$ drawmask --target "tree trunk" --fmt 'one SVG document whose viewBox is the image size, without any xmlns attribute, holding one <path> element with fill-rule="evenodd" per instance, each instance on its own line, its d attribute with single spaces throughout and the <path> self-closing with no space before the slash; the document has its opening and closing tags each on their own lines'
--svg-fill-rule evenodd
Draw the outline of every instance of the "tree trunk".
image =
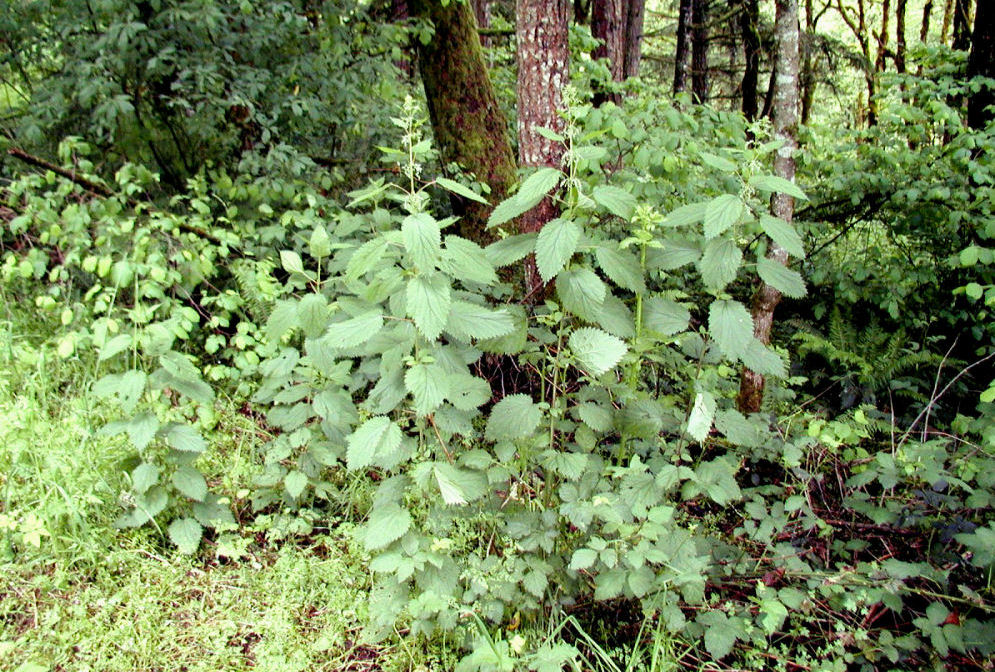
<svg viewBox="0 0 995 672">
<path fill-rule="evenodd" d="M 708 24 L 708 5 L 710 0 L 693 0 L 692 23 L 691 35 L 692 41 L 692 95 L 696 104 L 703 104 L 708 101 L 709 91 L 708 49 L 709 45 Z"/>
<path fill-rule="evenodd" d="M 638 76 L 643 36 L 646 0 L 628 0 L 626 11 L 626 30 L 624 52 L 623 77 L 625 79 Z"/>
<path fill-rule="evenodd" d="M 955 0 L 953 20 L 953 38 L 952 47 L 955 49 L 965 51 L 971 48 L 971 25 L 970 21 L 971 7 L 971 0 Z M 990 4 L 991 0 L 987 0 L 986 4 Z"/>
<path fill-rule="evenodd" d="M 806 38 L 800 76 L 800 82 L 802 89 L 801 114 L 801 124 L 809 124 L 815 94 L 816 85 L 813 58 L 814 42 L 816 35 L 816 18 L 814 14 L 813 0 L 805 0 L 806 26 L 805 34 Z"/>
<path fill-rule="evenodd" d="M 795 175 L 794 153 L 797 148 L 799 53 L 798 0 L 776 0 L 776 23 L 777 49 L 775 69 L 778 73 L 773 116 L 775 134 L 784 144 L 777 152 L 774 164 L 774 174 L 793 182 Z M 781 299 L 781 292 L 763 282 L 753 301 L 754 336 L 765 345 L 769 345 L 774 311 Z M 742 412 L 758 412 L 762 405 L 765 384 L 764 377 L 748 369 L 743 369 L 738 404 Z M 791 223 L 794 211 L 794 199 L 784 193 L 774 193 L 771 208 L 774 216 Z M 768 258 L 782 264 L 787 264 L 787 252 L 771 240 Z"/>
<path fill-rule="evenodd" d="M 620 82 L 624 80 L 624 42 L 626 31 L 624 22 L 627 15 L 624 0 L 593 0 L 591 19 L 591 28 L 592 36 L 601 42 L 592 52 L 592 59 L 607 59 L 612 82 Z M 609 91 L 600 86 L 594 91 L 593 102 L 596 108 L 609 100 L 617 105 L 621 103 L 621 94 Z"/>
<path fill-rule="evenodd" d="M 946 0 L 944 7 L 943 18 L 941 29 L 940 43 L 946 47 L 952 22 L 954 7 L 954 0 Z"/>
<path fill-rule="evenodd" d="M 979 2 L 977 7 L 970 55 L 968 65 L 968 78 L 979 77 L 995 78 L 995 4 L 990 1 Z M 987 86 L 972 94 L 968 102 L 968 122 L 971 128 L 978 130 L 984 129 L 993 118 L 992 110 L 986 109 L 995 104 L 995 93 Z"/>
<path fill-rule="evenodd" d="M 897 0 L 896 7 L 896 45 L 895 62 L 897 71 L 902 74 L 907 72 L 906 60 L 906 10 L 907 0 Z"/>
<path fill-rule="evenodd" d="M 574 0 L 573 4 L 574 22 L 579 25 L 587 24 L 589 16 L 592 0 Z"/>
<path fill-rule="evenodd" d="M 677 40 L 675 54 L 675 70 L 673 86 L 673 94 L 676 95 L 686 90 L 689 71 L 689 59 L 690 53 L 689 49 L 694 0 L 680 0 L 677 33 Z"/>
<path fill-rule="evenodd" d="M 883 0 L 881 31 L 877 38 L 878 40 L 878 50 L 874 68 L 876 73 L 883 72 L 886 68 L 886 57 L 888 52 L 889 32 L 890 4 L 890 0 Z"/>
<path fill-rule="evenodd" d="M 934 0 L 927 0 L 923 10 L 923 15 L 919 38 L 921 43 L 926 44 L 929 32 L 932 12 L 934 4 Z"/>
<path fill-rule="evenodd" d="M 559 113 L 562 106 L 562 87 L 569 82 L 568 19 L 570 8 L 569 0 L 516 0 L 516 25 L 518 68 L 517 92 L 518 98 L 518 118 L 519 162 L 522 167 L 560 167 L 564 149 L 563 145 L 540 135 L 536 129 L 545 128 L 561 133 L 565 124 Z M 520 229 L 524 232 L 538 231 L 558 214 L 556 204 L 548 197 L 537 206 L 523 215 L 520 221 Z M 534 265 L 534 260 L 529 259 L 526 266 L 527 291 L 531 294 L 542 284 Z"/>
<path fill-rule="evenodd" d="M 464 3 L 453 2 L 444 7 L 435 0 L 410 0 L 413 15 L 430 20 L 436 30 L 429 44 L 418 44 L 419 64 L 436 144 L 443 164 L 456 163 L 492 188 L 489 199 L 493 205 L 505 199 L 517 178 L 513 152 L 508 138 L 506 121 L 501 111 L 483 59 L 475 21 L 470 6 Z M 455 213 L 461 216 L 459 235 L 478 242 L 488 242 L 491 238 L 485 227 L 492 207 L 453 196 Z"/>
<path fill-rule="evenodd" d="M 759 8 L 758 0 L 742 0 L 743 6 L 740 16 L 740 28 L 744 45 L 745 65 L 744 75 L 742 81 L 742 111 L 747 120 L 752 121 L 756 119 L 759 111 L 757 91 L 760 61 Z"/>
<path fill-rule="evenodd" d="M 479 29 L 488 29 L 490 26 L 491 13 L 490 8 L 490 0 L 472 0 L 472 6 L 474 15 Z M 484 47 L 491 47 L 490 42 L 491 38 L 487 36 L 480 36 L 481 45 Z"/>
</svg>

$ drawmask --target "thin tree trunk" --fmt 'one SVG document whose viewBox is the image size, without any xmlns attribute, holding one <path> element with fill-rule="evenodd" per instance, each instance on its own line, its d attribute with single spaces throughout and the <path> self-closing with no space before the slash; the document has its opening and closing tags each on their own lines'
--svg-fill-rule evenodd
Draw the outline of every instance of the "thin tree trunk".
<svg viewBox="0 0 995 672">
<path fill-rule="evenodd" d="M 506 198 L 517 177 L 514 156 L 507 134 L 506 121 L 501 111 L 484 62 L 474 17 L 468 4 L 453 2 L 444 7 L 435 0 L 411 0 L 410 5 L 414 15 L 431 21 L 436 31 L 428 44 L 418 43 L 419 64 L 435 139 L 443 164 L 456 163 L 490 186 L 489 199 L 493 205 Z M 454 210 L 461 218 L 459 229 L 461 236 L 480 242 L 486 242 L 491 238 L 486 230 L 486 222 L 492 207 L 453 197 Z"/>
<path fill-rule="evenodd" d="M 932 13 L 934 5 L 934 0 L 927 0 L 923 10 L 923 14 L 919 37 L 920 42 L 924 45 L 927 43 L 930 27 Z M 923 65 L 921 61 L 917 68 L 917 76 L 921 77 L 923 73 Z"/>
<path fill-rule="evenodd" d="M 708 5 L 710 0 L 694 0 L 693 4 L 691 36 L 692 40 L 692 95 L 696 104 L 703 104 L 708 101 L 709 93 L 708 49 L 709 45 L 708 23 Z"/>
<path fill-rule="evenodd" d="M 563 145 L 540 135 L 536 129 L 545 128 L 558 132 L 563 130 L 564 122 L 559 113 L 562 106 L 562 89 L 569 81 L 568 17 L 570 10 L 569 0 L 516 0 L 516 26 L 518 65 L 517 93 L 518 97 L 518 118 L 519 162 L 522 167 L 559 167 L 564 151 Z M 520 221 L 520 229 L 524 232 L 538 231 L 558 214 L 556 204 L 548 197 L 537 206 L 523 215 Z M 543 284 L 534 266 L 534 260 L 530 259 L 526 266 L 526 289 L 530 295 Z"/>
<path fill-rule="evenodd" d="M 944 7 L 943 19 L 941 29 L 941 34 L 940 41 L 942 45 L 946 46 L 947 44 L 953 17 L 954 7 L 955 0 L 946 0 Z"/>
<path fill-rule="evenodd" d="M 979 77 L 995 78 L 995 5 L 990 1 L 978 2 L 968 66 L 968 78 Z M 993 114 L 989 107 L 995 104 L 995 94 L 989 87 L 983 87 L 969 97 L 968 106 L 968 122 L 971 128 L 978 130 L 984 129 L 993 118 Z"/>
<path fill-rule="evenodd" d="M 758 0 L 742 0 L 743 8 L 740 17 L 740 27 L 744 46 L 745 64 L 744 75 L 742 81 L 742 111 L 747 120 L 752 121 L 756 119 L 758 114 L 758 100 L 757 91 L 760 61 L 759 8 Z"/>
<path fill-rule="evenodd" d="M 627 5 L 626 30 L 624 54 L 623 75 L 624 79 L 638 76 L 642 45 L 644 26 L 646 0 L 628 0 Z"/>
<path fill-rule="evenodd" d="M 591 19 L 591 28 L 592 36 L 601 42 L 592 52 L 592 59 L 607 59 L 612 82 L 620 82 L 624 80 L 624 41 L 626 33 L 624 21 L 627 15 L 624 0 L 593 0 Z M 621 103 L 621 94 L 608 91 L 603 87 L 599 87 L 594 91 L 593 102 L 596 108 L 609 100 L 617 105 Z"/>
<path fill-rule="evenodd" d="M 883 72 L 886 68 L 886 57 L 888 52 L 889 32 L 890 4 L 890 0 L 883 1 L 881 32 L 878 36 L 878 50 L 874 68 L 877 73 Z"/>
<path fill-rule="evenodd" d="M 806 38 L 800 77 L 802 89 L 801 116 L 801 124 L 808 124 L 813 106 L 816 86 L 813 60 L 814 42 L 816 34 L 816 18 L 814 14 L 813 0 L 805 0 L 806 26 L 805 34 Z"/>
<path fill-rule="evenodd" d="M 582 25 L 588 23 L 592 0 L 574 0 L 573 4 L 574 20 L 575 24 Z"/>
<path fill-rule="evenodd" d="M 897 71 L 902 74 L 907 72 L 906 58 L 906 10 L 907 0 L 897 0 L 896 7 L 896 45 L 895 62 Z"/>
<path fill-rule="evenodd" d="M 479 29 L 488 29 L 490 26 L 491 13 L 490 0 L 472 0 L 472 6 L 474 15 Z M 491 47 L 491 38 L 488 36 L 480 36 L 481 45 L 484 47 Z"/>
<path fill-rule="evenodd" d="M 675 70 L 673 86 L 673 94 L 676 95 L 685 91 L 687 87 L 687 81 L 689 74 L 689 61 L 690 53 L 689 49 L 694 0 L 680 0 L 677 33 L 677 40 L 675 54 Z"/>
<path fill-rule="evenodd" d="M 797 147 L 799 56 L 798 0 L 776 0 L 776 21 L 775 30 L 777 37 L 776 69 L 778 73 L 773 116 L 775 134 L 784 144 L 777 152 L 774 164 L 774 174 L 793 182 L 795 175 L 794 153 Z M 763 282 L 753 302 L 754 336 L 765 345 L 769 344 L 775 309 L 781 299 L 781 292 Z M 743 369 L 738 404 L 742 412 L 758 412 L 762 406 L 765 384 L 764 377 L 748 369 Z M 776 192 L 772 198 L 771 210 L 774 216 L 791 223 L 794 211 L 794 199 L 785 194 Z M 786 264 L 788 256 L 785 250 L 771 240 L 768 258 L 781 264 Z"/>
<path fill-rule="evenodd" d="M 971 10 L 971 0 L 956 0 L 954 8 L 953 25 L 953 36 L 952 47 L 955 49 L 965 51 L 971 48 L 971 24 L 970 20 Z M 992 1 L 987 0 L 986 5 Z"/>
</svg>

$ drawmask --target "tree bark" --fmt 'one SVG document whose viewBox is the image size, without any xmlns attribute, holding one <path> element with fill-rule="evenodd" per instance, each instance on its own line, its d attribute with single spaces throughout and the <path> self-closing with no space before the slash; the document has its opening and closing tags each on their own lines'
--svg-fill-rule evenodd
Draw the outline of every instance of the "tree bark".
<svg viewBox="0 0 995 672">
<path fill-rule="evenodd" d="M 817 19 L 814 13 L 813 0 L 805 0 L 806 27 L 805 32 L 806 40 L 802 55 L 802 62 L 800 76 L 800 82 L 802 89 L 801 112 L 801 124 L 808 124 L 813 106 L 816 87 L 816 81 L 814 69 L 813 54 Z"/>
<path fill-rule="evenodd" d="M 592 36 L 601 42 L 591 53 L 593 59 L 607 59 L 612 82 L 620 82 L 624 80 L 624 41 L 626 34 L 625 20 L 627 16 L 626 3 L 621 0 L 593 0 L 591 16 L 591 28 Z M 621 95 L 615 92 L 611 92 L 599 86 L 594 92 L 593 103 L 597 107 L 610 100 L 617 105 L 621 103 Z"/>
<path fill-rule="evenodd" d="M 642 45 L 645 14 L 645 0 L 628 0 L 627 5 L 626 30 L 624 54 L 623 75 L 624 79 L 638 76 Z"/>
<path fill-rule="evenodd" d="M 453 2 L 444 7 L 435 0 L 411 0 L 410 7 L 414 15 L 430 20 L 436 31 L 429 43 L 418 45 L 419 64 L 435 139 L 443 164 L 456 163 L 490 187 L 489 199 L 492 205 L 505 199 L 517 178 L 514 156 L 507 134 L 507 126 L 486 68 L 471 7 L 464 3 Z M 459 233 L 466 238 L 485 243 L 492 239 L 485 227 L 492 207 L 453 196 L 454 211 L 460 216 Z"/>
<path fill-rule="evenodd" d="M 775 136 L 784 143 L 777 151 L 774 165 L 774 175 L 794 182 L 795 172 L 794 152 L 797 148 L 797 137 L 799 86 L 799 43 L 798 0 L 776 0 L 776 19 L 775 30 L 777 38 L 776 71 L 776 84 L 773 117 Z M 754 324 L 754 336 L 765 345 L 769 344 L 775 309 L 781 299 L 781 292 L 763 282 L 754 299 L 752 313 Z M 738 404 L 742 412 L 758 412 L 762 406 L 765 384 L 764 377 L 748 369 L 743 369 Z M 791 224 L 794 212 L 794 198 L 782 193 L 775 193 L 772 198 L 771 209 L 774 216 Z M 767 259 L 786 265 L 788 256 L 785 250 L 771 240 Z"/>
<path fill-rule="evenodd" d="M 941 29 L 940 43 L 946 47 L 953 17 L 955 0 L 947 0 L 944 6 L 943 19 Z"/>
<path fill-rule="evenodd" d="M 896 7 L 896 45 L 895 62 L 897 71 L 902 74 L 907 73 L 906 55 L 907 51 L 906 34 L 906 14 L 907 0 L 897 0 Z"/>
<path fill-rule="evenodd" d="M 970 0 L 955 0 L 953 20 L 953 36 L 952 47 L 955 49 L 965 51 L 971 48 L 971 27 L 970 18 L 972 1 Z M 990 0 L 983 4 L 990 4 Z"/>
<path fill-rule="evenodd" d="M 703 104 L 708 101 L 709 91 L 708 50 L 709 44 L 708 23 L 708 5 L 710 0 L 693 0 L 691 36 L 692 40 L 692 95 L 696 104 Z"/>
<path fill-rule="evenodd" d="M 564 121 L 559 113 L 562 106 L 562 87 L 569 82 L 568 18 L 571 4 L 566 0 L 516 0 L 516 25 L 518 68 L 517 92 L 518 96 L 518 117 L 519 163 L 522 167 L 560 167 L 564 151 L 563 145 L 540 135 L 536 129 L 544 127 L 558 133 L 564 129 Z M 536 232 L 558 215 L 556 204 L 548 197 L 520 218 L 520 230 L 524 232 Z M 531 294 L 543 284 L 534 266 L 534 259 L 529 259 L 526 265 L 526 277 L 527 291 Z"/>
<path fill-rule="evenodd" d="M 890 0 L 883 0 L 881 32 L 877 37 L 878 41 L 878 50 L 874 68 L 876 73 L 883 72 L 886 68 L 886 57 L 888 52 L 889 32 L 890 4 Z"/>
<path fill-rule="evenodd" d="M 995 5 L 990 1 L 978 3 L 975 20 L 968 66 L 968 78 L 979 77 L 995 78 Z M 995 93 L 988 87 L 983 87 L 972 94 L 968 102 L 968 123 L 971 128 L 982 131 L 993 118 L 993 114 L 989 107 L 995 104 Z"/>
<path fill-rule="evenodd" d="M 690 53 L 689 49 L 694 0 L 680 0 L 677 33 L 677 40 L 675 54 L 675 72 L 673 86 L 673 94 L 676 95 L 686 90 L 689 71 L 689 59 Z"/>
<path fill-rule="evenodd" d="M 491 16 L 490 5 L 490 0 L 472 0 L 472 6 L 478 29 L 487 30 L 490 26 L 490 20 Z M 491 38 L 487 36 L 481 35 L 480 39 L 482 47 L 487 47 L 491 46 L 490 42 Z"/>
<path fill-rule="evenodd" d="M 759 75 L 760 57 L 759 12 L 759 5 L 758 0 L 741 0 L 743 4 L 742 11 L 740 15 L 740 28 L 744 46 L 745 68 L 742 83 L 742 111 L 747 120 L 752 121 L 756 119 L 759 111 L 757 90 Z"/>
</svg>

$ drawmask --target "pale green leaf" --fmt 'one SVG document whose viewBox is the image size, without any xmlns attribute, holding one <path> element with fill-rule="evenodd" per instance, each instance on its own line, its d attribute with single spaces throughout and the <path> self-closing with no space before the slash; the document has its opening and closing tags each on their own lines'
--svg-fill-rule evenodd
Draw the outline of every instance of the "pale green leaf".
<svg viewBox="0 0 995 672">
<path fill-rule="evenodd" d="M 284 269 L 289 273 L 293 273 L 304 274 L 305 272 L 302 259 L 298 253 L 294 251 L 282 250 L 280 253 L 281 262 Z"/>
<path fill-rule="evenodd" d="M 791 255 L 797 258 L 804 258 L 805 254 L 803 241 L 793 225 L 779 218 L 763 213 L 760 217 L 761 228 L 773 241 Z"/>
<path fill-rule="evenodd" d="M 445 189 L 459 196 L 482 204 L 487 205 L 488 203 L 483 197 L 474 192 L 469 188 L 453 180 L 443 177 L 438 177 L 435 182 Z"/>
<path fill-rule="evenodd" d="M 461 341 L 467 342 L 471 339 L 484 339 L 501 337 L 512 332 L 515 327 L 514 319 L 507 309 L 502 308 L 494 310 L 475 304 L 463 301 L 454 301 L 451 306 L 445 330 Z"/>
<path fill-rule="evenodd" d="M 769 192 L 779 192 L 800 200 L 808 200 L 803 190 L 799 187 L 795 183 L 784 178 L 772 175 L 755 175 L 749 179 L 749 184 L 757 190 Z"/>
<path fill-rule="evenodd" d="M 568 341 L 570 349 L 582 369 L 586 370 L 595 376 L 599 376 L 617 365 L 628 350 L 627 345 L 620 339 L 596 328 L 580 328 L 570 334 Z"/>
<path fill-rule="evenodd" d="M 484 436 L 490 441 L 513 440 L 527 436 L 535 430 L 541 420 L 541 411 L 531 398 L 524 394 L 514 394 L 506 397 L 493 406 L 487 422 Z"/>
<path fill-rule="evenodd" d="M 364 343 L 377 334 L 383 327 L 383 314 L 378 311 L 371 311 L 343 321 L 330 324 L 327 331 L 321 340 L 334 349 L 346 349 L 355 347 Z"/>
<path fill-rule="evenodd" d="M 399 427 L 386 416 L 379 416 L 368 419 L 347 438 L 347 466 L 349 470 L 361 469 L 377 463 L 378 458 L 395 450 L 400 444 L 402 437 L 402 433 Z"/>
<path fill-rule="evenodd" d="M 687 433 L 698 442 L 704 441 L 711 429 L 716 409 L 716 401 L 713 395 L 707 392 L 700 392 L 696 395 L 694 404 L 688 420 Z"/>
<path fill-rule="evenodd" d="M 171 480 L 174 487 L 182 494 L 191 499 L 199 502 L 203 501 L 207 495 L 207 483 L 203 476 L 198 470 L 191 466 L 180 466 L 174 473 Z"/>
<path fill-rule="evenodd" d="M 702 257 L 702 250 L 697 240 L 693 240 L 679 235 L 665 236 L 662 241 L 663 249 L 650 249 L 647 253 L 647 267 L 656 268 L 666 271 L 672 271 L 691 263 L 695 263 Z"/>
<path fill-rule="evenodd" d="M 651 331 L 670 336 L 687 330 L 691 316 L 689 310 L 682 305 L 672 300 L 659 297 L 651 297 L 643 302 L 643 327 Z"/>
<path fill-rule="evenodd" d="M 456 236 L 446 236 L 445 241 L 445 247 L 442 252 L 440 268 L 453 277 L 465 283 L 471 282 L 489 285 L 497 282 L 498 278 L 493 265 L 486 253 L 480 246 L 473 242 Z"/>
<path fill-rule="evenodd" d="M 744 305 L 738 301 L 716 300 L 711 305 L 709 311 L 709 332 L 723 356 L 729 359 L 738 359 L 745 351 L 753 337 L 753 323 L 751 315 Z"/>
<path fill-rule="evenodd" d="M 745 212 L 746 207 L 739 195 L 725 194 L 712 199 L 705 208 L 704 220 L 704 231 L 706 239 L 713 239 L 729 229 L 738 222 Z"/>
<path fill-rule="evenodd" d="M 385 237 L 380 236 L 364 243 L 350 257 L 346 267 L 345 279 L 349 281 L 355 280 L 375 269 L 377 265 L 384 257 L 388 248 L 388 242 Z"/>
<path fill-rule="evenodd" d="M 413 398 L 416 412 L 422 416 L 433 413 L 442 403 L 449 393 L 449 379 L 444 368 L 437 364 L 416 364 L 408 369 L 404 377 L 405 386 Z"/>
<path fill-rule="evenodd" d="M 664 225 L 672 227 L 678 227 L 692 225 L 703 221 L 708 203 L 704 202 L 685 205 L 675 209 L 666 215 L 664 219 Z"/>
<path fill-rule="evenodd" d="M 562 270 L 575 252 L 582 232 L 580 227 L 575 221 L 557 218 L 547 223 L 539 232 L 535 248 L 536 265 L 544 282 L 548 282 Z"/>
<path fill-rule="evenodd" d="M 504 267 L 519 261 L 534 251 L 537 237 L 535 233 L 513 235 L 493 243 L 484 248 L 484 252 L 494 267 Z"/>
<path fill-rule="evenodd" d="M 406 294 L 407 298 L 407 312 L 413 319 L 420 332 L 429 340 L 435 340 L 440 334 L 445 326 L 449 316 L 451 304 L 451 295 L 449 281 L 441 274 L 436 273 L 427 276 L 423 275 L 411 278 L 408 282 Z"/>
<path fill-rule="evenodd" d="M 372 509 L 369 518 L 363 528 L 363 539 L 366 549 L 371 551 L 383 548 L 404 535 L 410 528 L 412 520 L 409 511 L 397 504 L 391 503 Z"/>
<path fill-rule="evenodd" d="M 187 517 L 175 520 L 168 526 L 168 534 L 171 541 L 177 546 L 179 551 L 184 554 L 194 554 L 199 546 L 203 532 L 202 526 L 195 519 Z"/>
<path fill-rule="evenodd" d="M 472 411 L 490 400 L 493 392 L 488 381 L 478 377 L 467 374 L 459 374 L 451 378 L 447 397 L 451 404 L 458 409 L 465 411 Z"/>
<path fill-rule="evenodd" d="M 132 334 L 120 334 L 105 342 L 100 351 L 98 361 L 102 362 L 110 359 L 131 347 L 133 342 Z"/>
<path fill-rule="evenodd" d="M 297 316 L 299 324 L 307 338 L 317 338 L 323 333 L 328 324 L 329 310 L 326 298 L 321 294 L 316 293 L 307 295 L 301 299 L 297 307 Z"/>
<path fill-rule="evenodd" d="M 698 268 L 705 286 L 714 291 L 719 291 L 735 279 L 743 257 L 742 252 L 734 241 L 726 237 L 719 237 L 708 241 L 701 258 L 698 262 Z"/>
<path fill-rule="evenodd" d="M 403 240 L 408 254 L 416 267 L 423 271 L 433 270 L 441 254 L 440 231 L 439 225 L 431 215 L 424 213 L 417 213 L 408 216 L 403 220 L 401 228 Z"/>
<path fill-rule="evenodd" d="M 297 302 L 292 300 L 278 300 L 275 305 L 267 320 L 265 332 L 267 339 L 271 342 L 276 343 L 290 330 L 298 325 L 298 319 Z"/>
<path fill-rule="evenodd" d="M 632 216 L 637 203 L 636 198 L 631 194 L 623 189 L 607 185 L 599 185 L 594 188 L 592 194 L 594 201 L 614 215 L 624 220 L 629 220 Z"/>
<path fill-rule="evenodd" d="M 638 294 L 645 293 L 646 289 L 642 270 L 639 260 L 629 252 L 605 245 L 599 245 L 595 250 L 595 255 L 598 265 L 608 278 L 618 286 Z"/>
<path fill-rule="evenodd" d="M 751 338 L 740 358 L 746 367 L 758 374 L 765 376 L 770 376 L 778 378 L 785 378 L 787 374 L 785 363 L 781 357 L 775 352 L 755 338 Z"/>
<path fill-rule="evenodd" d="M 543 167 L 527 177 L 522 183 L 516 195 L 523 203 L 530 203 L 529 208 L 537 204 L 559 183 L 563 176 L 561 171 L 552 167 Z"/>
<path fill-rule="evenodd" d="M 136 494 L 143 494 L 153 486 L 157 484 L 159 480 L 160 471 L 156 465 L 146 462 L 144 462 L 134 469 L 131 474 L 132 488 Z"/>
<path fill-rule="evenodd" d="M 120 406 L 125 413 L 132 413 L 145 390 L 147 377 L 143 371 L 133 370 L 118 374 L 110 374 L 102 377 L 93 384 L 92 391 L 100 399 L 114 399 Z"/>
<path fill-rule="evenodd" d="M 454 505 L 463 505 L 478 499 L 488 492 L 488 486 L 486 478 L 482 472 L 460 469 L 445 463 L 436 463 L 433 468 L 433 474 L 445 504 Z"/>
<path fill-rule="evenodd" d="M 607 289 L 604 282 L 592 271 L 584 266 L 563 271 L 556 277 L 556 284 L 557 294 L 564 308 L 574 314 L 590 322 L 595 322 L 605 299 Z"/>
<path fill-rule="evenodd" d="M 313 231 L 309 241 L 309 254 L 316 259 L 321 259 L 329 256 L 332 250 L 330 236 L 324 226 L 319 224 Z"/>
<path fill-rule="evenodd" d="M 291 498 L 297 500 L 303 492 L 308 483 L 308 477 L 302 472 L 298 470 L 293 470 L 284 477 L 284 487 Z"/>
<path fill-rule="evenodd" d="M 176 450 L 184 452 L 201 453 L 205 451 L 207 447 L 207 443 L 196 429 L 187 424 L 173 423 L 169 423 L 163 428 L 162 433 L 168 445 Z"/>
<path fill-rule="evenodd" d="M 575 572 L 588 569 L 594 564 L 598 557 L 598 552 L 593 549 L 587 548 L 582 548 L 575 551 L 572 556 L 569 566 L 570 570 Z"/>
<path fill-rule="evenodd" d="M 700 157 L 705 165 L 722 172 L 733 173 L 737 171 L 737 165 L 728 159 L 708 152 L 701 152 Z"/>
<path fill-rule="evenodd" d="M 767 284 L 790 298 L 803 298 L 807 293 L 804 281 L 798 272 L 788 268 L 779 262 L 768 258 L 762 258 L 757 261 L 757 271 L 762 280 Z"/>
</svg>

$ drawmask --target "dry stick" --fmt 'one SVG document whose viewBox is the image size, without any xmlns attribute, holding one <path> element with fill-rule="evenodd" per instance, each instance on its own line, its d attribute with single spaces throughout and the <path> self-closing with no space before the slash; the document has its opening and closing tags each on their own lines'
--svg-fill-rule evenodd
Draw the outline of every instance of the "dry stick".
<svg viewBox="0 0 995 672">
<path fill-rule="evenodd" d="M 951 353 L 958 343 L 959 335 L 954 341 L 943 357 L 938 367 L 934 382 L 934 386 L 932 390 L 930 400 L 934 399 L 940 384 L 941 377 L 944 366 Z M 927 431 L 929 423 L 930 409 L 930 404 L 927 404 L 925 418 L 923 424 L 924 429 L 922 430 L 921 437 L 922 442 L 926 442 Z"/>
</svg>

